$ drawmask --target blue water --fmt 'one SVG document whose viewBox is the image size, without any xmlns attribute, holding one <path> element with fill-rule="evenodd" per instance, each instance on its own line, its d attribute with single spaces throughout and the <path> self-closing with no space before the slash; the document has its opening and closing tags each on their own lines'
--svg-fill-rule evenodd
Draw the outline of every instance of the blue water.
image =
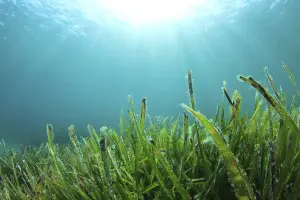
<svg viewBox="0 0 300 200">
<path fill-rule="evenodd" d="M 267 65 L 279 90 L 280 84 L 290 100 L 296 90 L 290 82 L 281 65 L 282 61 L 286 63 L 294 74 L 296 81 L 300 82 L 300 42 L 299 38 L 300 28 L 299 16 L 300 0 L 268 0 L 212 1 L 214 6 L 206 10 L 195 8 L 195 13 L 191 16 L 176 20 L 170 20 L 136 25 L 117 17 L 97 4 L 97 0 L 0 0 L 0 137 L 10 144 L 35 144 L 46 141 L 45 124 L 53 123 L 57 141 L 64 141 L 67 137 L 67 128 L 71 123 L 76 126 L 80 135 L 88 134 L 86 127 L 89 122 L 97 128 L 104 125 L 117 128 L 122 109 L 126 115 L 127 96 L 131 94 L 138 108 L 141 97 L 147 96 L 148 115 L 179 116 L 183 111 L 179 103 L 188 103 L 186 76 L 188 68 L 192 69 L 198 109 L 210 118 L 214 117 L 217 105 L 223 100 L 221 88 L 225 79 L 230 95 L 237 88 L 243 97 L 242 110 L 246 112 L 252 112 L 255 91 L 245 84 L 238 82 L 236 78 L 238 74 L 251 75 L 261 81 L 265 80 L 263 69 Z"/>
</svg>

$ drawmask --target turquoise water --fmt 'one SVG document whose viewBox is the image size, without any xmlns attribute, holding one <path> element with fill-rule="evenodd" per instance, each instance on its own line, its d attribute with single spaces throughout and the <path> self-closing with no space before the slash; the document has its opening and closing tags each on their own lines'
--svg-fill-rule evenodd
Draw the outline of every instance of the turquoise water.
<svg viewBox="0 0 300 200">
<path fill-rule="evenodd" d="M 55 129 L 57 141 L 65 141 L 67 137 L 67 128 L 71 123 L 76 126 L 80 135 L 87 135 L 86 125 L 91 122 L 97 129 L 104 125 L 117 128 L 121 110 L 126 111 L 127 97 L 130 93 L 138 106 L 141 98 L 146 95 L 149 115 L 177 116 L 183 113 L 180 103 L 188 103 L 187 86 L 185 76 L 189 67 L 193 72 L 197 109 L 209 117 L 213 117 L 222 98 L 221 88 L 225 79 L 231 95 L 235 89 L 239 90 L 243 97 L 242 111 L 252 112 L 255 91 L 236 79 L 237 74 L 252 75 L 258 80 L 264 80 L 263 66 L 268 66 L 278 88 L 281 85 L 290 100 L 295 91 L 281 65 L 282 61 L 286 63 L 294 74 L 296 81 L 300 82 L 300 42 L 299 38 L 300 26 L 299 18 L 300 2 L 295 0 L 278 0 L 202 1 L 201 5 L 192 7 L 186 16 L 179 18 L 166 18 L 152 21 L 138 16 L 139 12 L 133 9 L 130 13 L 138 12 L 134 17 L 113 12 L 97 0 L 13 0 L 0 0 L 0 129 L 0 137 L 10 144 L 34 144 L 46 141 L 45 123 L 52 123 Z M 157 17 L 168 10 L 159 12 L 159 6 L 146 11 Z"/>
</svg>

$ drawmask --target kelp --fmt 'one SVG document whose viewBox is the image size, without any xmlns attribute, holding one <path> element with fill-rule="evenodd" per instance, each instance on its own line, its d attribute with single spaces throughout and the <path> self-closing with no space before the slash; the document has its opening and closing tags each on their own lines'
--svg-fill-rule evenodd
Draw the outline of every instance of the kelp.
<svg viewBox="0 0 300 200">
<path fill-rule="evenodd" d="M 98 131 L 90 124 L 86 127 L 90 137 L 85 138 L 77 136 L 75 125 L 70 125 L 68 129 L 70 143 L 57 145 L 54 141 L 54 127 L 50 124 L 46 124 L 47 143 L 35 147 L 23 146 L 19 152 L 7 148 L 3 140 L 0 144 L 0 199 L 14 200 L 23 199 L 82 199 L 86 200 L 107 199 L 207 199 L 300 199 L 300 165 L 299 128 L 300 122 L 299 89 L 294 97 L 290 106 L 285 106 L 288 100 L 281 88 L 277 90 L 270 72 L 265 67 L 265 74 L 271 90 L 262 85 L 253 78 L 240 75 L 238 78 L 256 89 L 253 113 L 249 116 L 242 112 L 242 97 L 236 89 L 230 97 L 230 90 L 226 88 L 225 81 L 223 88 L 224 99 L 218 107 L 214 120 L 209 119 L 196 109 L 196 104 L 191 71 L 188 71 L 189 106 L 183 104 L 183 114 L 177 118 L 171 118 L 159 116 L 151 118 L 147 113 L 145 96 L 141 100 L 140 114 L 136 113 L 133 98 L 128 95 L 129 107 L 126 114 L 120 115 L 119 132 L 111 128 L 103 127 Z M 286 65 L 282 65 L 293 85 L 297 82 Z M 229 107 L 229 118 L 225 113 L 226 103 Z M 199 101 L 197 105 L 206 103 Z"/>
</svg>

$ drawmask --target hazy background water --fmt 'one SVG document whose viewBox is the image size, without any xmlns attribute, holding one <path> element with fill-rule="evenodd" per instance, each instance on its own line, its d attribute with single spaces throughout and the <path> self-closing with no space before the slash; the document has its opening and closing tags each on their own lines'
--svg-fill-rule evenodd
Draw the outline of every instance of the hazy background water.
<svg viewBox="0 0 300 200">
<path fill-rule="evenodd" d="M 290 67 L 299 83 L 300 71 L 300 35 L 300 0 L 262 0 L 210 1 L 210 6 L 204 9 L 197 8 L 193 16 L 179 20 L 167 21 L 158 23 L 134 25 L 120 19 L 107 11 L 95 0 L 0 0 L 0 137 L 10 144 L 33 144 L 46 141 L 45 123 L 53 123 L 58 140 L 64 140 L 67 135 L 67 126 L 74 123 L 81 135 L 87 134 L 86 125 L 91 122 L 97 129 L 103 125 L 117 127 L 121 109 L 127 110 L 127 95 L 132 94 L 138 107 L 141 97 L 147 96 L 149 115 L 179 116 L 183 110 L 179 104 L 183 102 L 188 103 L 186 77 L 187 69 L 192 68 L 198 110 L 210 117 L 214 116 L 218 104 L 222 98 L 221 88 L 224 80 L 231 95 L 235 88 L 243 95 L 243 111 L 252 112 L 255 91 L 245 84 L 238 82 L 236 78 L 238 74 L 252 75 L 259 80 L 264 80 L 263 66 L 268 66 L 277 86 L 281 85 L 290 99 L 295 90 L 281 66 L 281 60 Z"/>
</svg>

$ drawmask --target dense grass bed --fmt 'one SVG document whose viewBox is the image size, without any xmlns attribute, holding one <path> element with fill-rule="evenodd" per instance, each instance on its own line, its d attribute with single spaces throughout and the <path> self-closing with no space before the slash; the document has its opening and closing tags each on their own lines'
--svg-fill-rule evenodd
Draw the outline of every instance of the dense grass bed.
<svg viewBox="0 0 300 200">
<path fill-rule="evenodd" d="M 293 200 L 300 199 L 300 150 L 299 146 L 300 126 L 299 90 L 293 98 L 292 104 L 287 108 L 284 92 L 276 90 L 271 76 L 265 68 L 266 77 L 269 87 L 263 86 L 251 77 L 239 76 L 238 78 L 256 89 L 255 100 L 255 107 L 252 116 L 240 113 L 242 98 L 236 90 L 231 97 L 224 85 L 223 89 L 225 98 L 218 108 L 215 119 L 208 119 L 197 110 L 194 99 L 191 72 L 188 72 L 188 88 L 190 96 L 189 106 L 182 104 L 183 114 L 177 118 L 170 119 L 159 117 L 151 118 L 146 115 L 146 99 L 142 98 L 142 106 L 136 112 L 132 98 L 128 96 L 129 104 L 128 113 L 120 118 L 120 132 L 104 127 L 99 131 L 95 130 L 91 124 L 87 126 L 90 138 L 79 138 L 73 125 L 69 126 L 70 145 L 58 145 L 53 142 L 55 130 L 50 123 L 46 125 L 48 139 L 47 143 L 37 147 L 26 147 L 18 152 L 6 148 L 4 142 L 1 143 L 0 174 L 0 199 L 14 200 L 23 199 L 81 199 L 85 200 L 116 199 L 245 199 L 288 199 Z M 293 84 L 297 84 L 286 65 L 283 65 Z M 230 115 L 224 113 L 224 106 L 230 106 Z"/>
</svg>

